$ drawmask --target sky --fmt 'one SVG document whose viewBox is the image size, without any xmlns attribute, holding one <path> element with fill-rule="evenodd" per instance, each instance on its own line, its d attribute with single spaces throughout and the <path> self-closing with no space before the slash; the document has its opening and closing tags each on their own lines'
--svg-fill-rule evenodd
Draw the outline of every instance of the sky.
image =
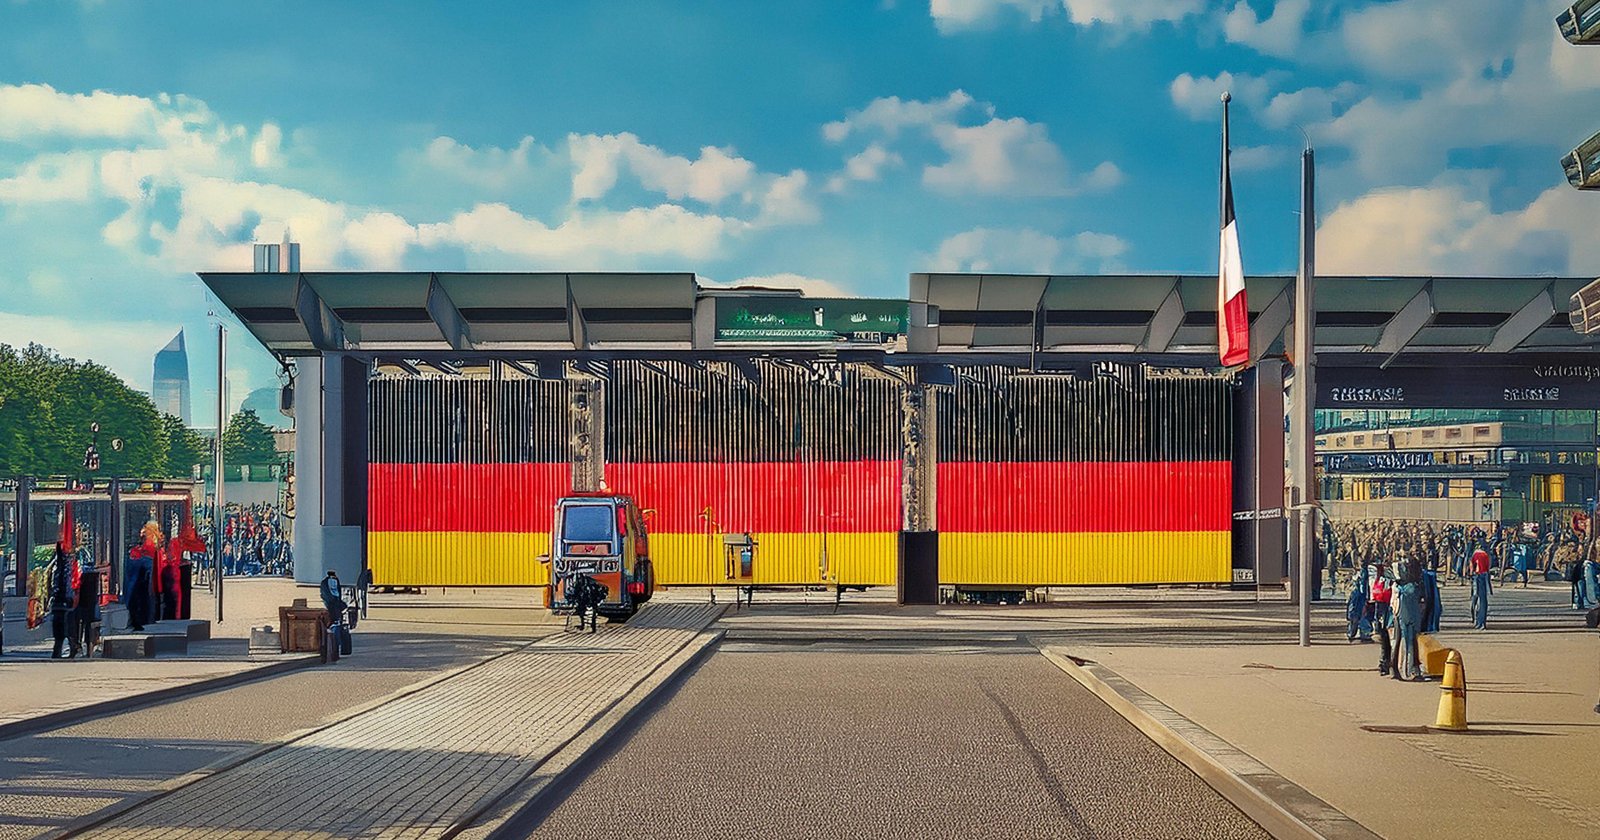
<svg viewBox="0 0 1600 840">
<path fill-rule="evenodd" d="M 1317 147 L 1319 274 L 1600 274 L 1599 199 L 1567 188 L 1558 158 L 1600 128 L 1600 50 L 1561 42 L 1549 0 L 873 0 L 767 3 L 678 0 L 607 2 L 192 3 L 157 0 L 0 0 L 0 316 L 0 344 L 37 342 L 105 364 L 138 389 L 149 390 L 152 356 L 180 327 L 188 331 L 197 425 L 214 423 L 215 323 L 229 319 L 193 272 L 250 269 L 250 242 L 279 242 L 287 228 L 302 245 L 304 269 L 695 271 L 705 282 L 786 284 L 825 293 L 903 298 L 910 272 L 1123 273 L 1217 271 L 1220 92 L 1232 91 L 1233 184 L 1246 272 L 1291 273 L 1297 260 L 1300 149 Z M 278 381 L 277 364 L 241 329 L 231 330 L 229 377 L 232 400 Z"/>
</svg>

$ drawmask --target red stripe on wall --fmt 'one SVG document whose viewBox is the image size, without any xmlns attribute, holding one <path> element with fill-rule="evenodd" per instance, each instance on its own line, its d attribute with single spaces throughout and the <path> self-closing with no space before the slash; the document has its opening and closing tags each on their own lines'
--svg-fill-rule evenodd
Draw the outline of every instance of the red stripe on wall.
<svg viewBox="0 0 1600 840">
<path fill-rule="evenodd" d="M 718 532 L 849 533 L 899 531 L 901 519 L 901 466 L 899 461 L 794 463 L 702 463 L 684 462 L 608 464 L 606 481 L 612 491 L 633 496 L 641 508 L 650 509 L 649 528 L 658 533 L 704 533 L 708 527 L 701 514 L 710 506 Z M 376 531 L 548 532 L 555 501 L 569 492 L 571 471 L 567 464 L 370 464 L 369 469 L 369 529 Z"/>
<path fill-rule="evenodd" d="M 368 529 L 375 531 L 431 532 L 464 531 L 518 533 L 542 533 L 551 530 L 555 500 L 568 493 L 571 486 L 571 466 L 565 463 L 469 464 L 410 463 L 404 464 L 374 464 L 368 466 Z"/>
<path fill-rule="evenodd" d="M 710 506 L 718 532 L 847 533 L 898 531 L 901 525 L 901 461 L 715 463 L 675 462 L 609 464 L 606 469 L 607 482 L 615 492 L 631 494 L 641 507 L 652 509 L 649 528 L 660 533 L 704 533 L 708 527 L 701 514 Z"/>
<path fill-rule="evenodd" d="M 1101 533 L 1155 531 L 1225 531 L 1231 529 L 1231 465 L 1227 462 L 950 462 L 938 464 L 937 521 L 940 532 L 975 533 Z"/>
</svg>

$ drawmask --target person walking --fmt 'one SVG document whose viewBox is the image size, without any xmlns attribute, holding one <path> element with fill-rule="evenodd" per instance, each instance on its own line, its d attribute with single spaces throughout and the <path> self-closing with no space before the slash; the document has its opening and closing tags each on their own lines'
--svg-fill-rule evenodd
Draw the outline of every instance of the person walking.
<svg viewBox="0 0 1600 840">
<path fill-rule="evenodd" d="M 1384 565 L 1380 563 L 1376 567 L 1376 575 L 1371 586 L 1371 604 L 1372 626 L 1378 636 L 1380 647 L 1379 674 L 1387 677 L 1395 664 L 1392 654 L 1394 653 L 1389 630 L 1389 624 L 1391 616 L 1391 587 Z"/>
<path fill-rule="evenodd" d="M 1368 569 L 1364 563 L 1354 574 L 1346 606 L 1347 628 L 1347 641 L 1354 644 L 1359 638 L 1362 643 L 1371 642 L 1371 628 L 1367 618 L 1369 604 L 1368 589 Z"/>
<path fill-rule="evenodd" d="M 49 572 L 48 594 L 51 613 L 52 634 L 54 639 L 52 658 L 63 658 L 63 645 L 69 643 L 71 659 L 78 655 L 78 640 L 75 633 L 76 601 L 77 590 L 75 578 L 76 564 L 74 558 L 59 542 L 55 547 L 54 557 Z"/>
<path fill-rule="evenodd" d="M 1490 559 L 1488 552 L 1481 548 L 1474 551 L 1469 563 L 1473 588 L 1471 598 L 1473 625 L 1476 630 L 1485 630 L 1491 584 L 1489 571 Z"/>
</svg>

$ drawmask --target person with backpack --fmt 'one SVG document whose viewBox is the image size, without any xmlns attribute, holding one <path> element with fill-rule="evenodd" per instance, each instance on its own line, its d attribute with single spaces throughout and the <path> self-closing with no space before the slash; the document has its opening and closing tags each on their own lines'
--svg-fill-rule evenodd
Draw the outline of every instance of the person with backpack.
<svg viewBox="0 0 1600 840">
<path fill-rule="evenodd" d="M 1347 601 L 1346 613 L 1347 623 L 1347 641 L 1354 644 L 1359 638 L 1362 643 L 1371 642 L 1371 626 L 1367 617 L 1369 604 L 1368 589 L 1368 569 L 1364 563 L 1355 571 Z"/>
</svg>

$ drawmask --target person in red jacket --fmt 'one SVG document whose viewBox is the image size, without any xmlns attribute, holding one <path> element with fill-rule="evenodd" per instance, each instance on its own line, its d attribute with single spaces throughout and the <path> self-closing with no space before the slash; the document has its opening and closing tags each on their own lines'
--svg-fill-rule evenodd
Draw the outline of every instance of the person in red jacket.
<svg viewBox="0 0 1600 840">
<path fill-rule="evenodd" d="M 1489 570 L 1491 561 L 1489 553 L 1480 547 L 1472 554 L 1469 564 L 1473 586 L 1471 602 L 1474 629 L 1485 630 L 1489 596 L 1491 589 Z"/>
</svg>

